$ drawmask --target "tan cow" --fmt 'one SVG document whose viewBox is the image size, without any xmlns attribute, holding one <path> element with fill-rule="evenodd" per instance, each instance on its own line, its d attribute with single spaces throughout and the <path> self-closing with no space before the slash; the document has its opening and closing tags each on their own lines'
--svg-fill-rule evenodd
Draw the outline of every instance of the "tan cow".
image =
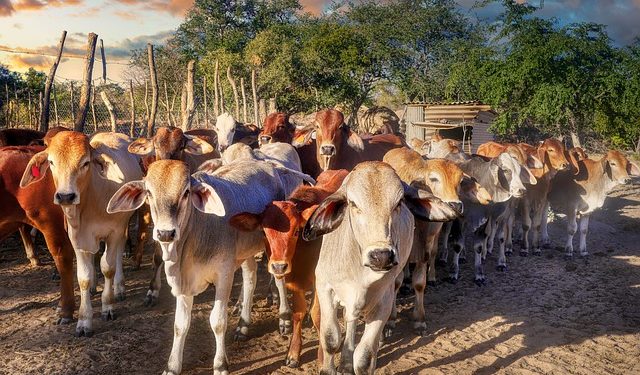
<svg viewBox="0 0 640 375">
<path fill-rule="evenodd" d="M 481 204 L 488 204 L 491 200 L 491 195 L 473 179 L 463 173 L 461 169 L 451 161 L 440 159 L 425 160 L 415 151 L 404 148 L 388 151 L 383 160 L 394 168 L 403 182 L 423 187 L 457 211 L 463 213 L 463 207 L 461 199 Z M 417 264 L 413 274 L 413 285 L 416 296 L 413 315 L 414 328 L 420 335 L 424 335 L 426 330 L 424 303 L 424 292 L 427 280 L 432 286 L 436 282 L 435 263 L 437 252 L 438 238 L 443 226 L 442 222 L 422 222 L 418 221 L 414 231 L 414 239 L 409 262 Z M 394 305 L 386 334 L 390 335 L 390 330 L 394 328 L 397 312 Z M 396 288 L 398 289 L 402 280 L 398 278 Z"/>
<path fill-rule="evenodd" d="M 54 197 L 54 203 L 62 207 L 67 225 L 67 231 L 77 259 L 77 274 L 81 300 L 76 331 L 77 336 L 91 336 L 93 332 L 90 288 L 94 283 L 96 278 L 93 263 L 94 255 L 98 252 L 100 241 L 105 241 L 106 249 L 100 263 L 100 267 L 105 279 L 102 295 L 102 319 L 107 320 L 115 319 L 114 307 L 114 290 L 116 300 L 124 300 L 125 293 L 122 257 L 127 237 L 127 228 L 131 213 L 108 214 L 106 210 L 109 199 L 118 188 L 128 181 L 141 178 L 142 174 L 139 165 L 139 157 L 128 152 L 127 148 L 131 140 L 128 136 L 118 133 L 99 133 L 90 138 L 81 133 L 70 131 L 58 132 L 51 140 L 47 148 L 32 157 L 23 175 L 20 185 L 24 187 L 43 178 L 47 170 L 51 171 L 56 190 Z"/>
<path fill-rule="evenodd" d="M 567 257 L 573 257 L 573 238 L 578 228 L 576 217 L 580 217 L 579 228 L 580 233 L 579 244 L 580 256 L 588 255 L 586 243 L 590 214 L 603 205 L 607 195 L 612 189 L 621 184 L 627 184 L 631 182 L 631 176 L 640 176 L 640 169 L 637 165 L 631 162 L 619 151 L 609 151 L 604 157 L 599 160 L 586 159 L 577 161 L 577 173 L 567 172 L 558 173 L 552 184 L 549 200 L 553 208 L 567 215 L 567 239 L 565 247 Z"/>
</svg>

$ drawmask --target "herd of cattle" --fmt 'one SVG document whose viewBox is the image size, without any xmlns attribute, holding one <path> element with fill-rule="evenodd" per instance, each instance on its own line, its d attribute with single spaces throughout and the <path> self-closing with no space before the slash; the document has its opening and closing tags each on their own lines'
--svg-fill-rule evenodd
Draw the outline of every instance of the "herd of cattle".
<svg viewBox="0 0 640 375">
<path fill-rule="evenodd" d="M 158 128 L 154 137 L 134 140 L 120 133 L 99 133 L 91 136 L 57 127 L 46 134 L 8 128 L 0 132 L 0 239 L 19 230 L 30 261 L 39 265 L 32 238 L 37 229 L 43 234 L 60 276 L 59 324 L 70 324 L 75 310 L 73 272 L 74 253 L 81 301 L 77 317 L 76 336 L 93 335 L 91 295 L 96 289 L 94 257 L 105 244 L 99 267 L 104 277 L 101 308 L 102 320 L 116 319 L 114 303 L 125 298 L 123 254 L 128 238 L 129 222 L 137 211 L 138 225 L 133 261 L 139 268 L 150 223 L 157 244 L 153 260 L 155 272 L 144 302 L 153 306 L 159 295 L 162 268 L 176 301 L 174 339 L 165 374 L 180 374 L 186 333 L 189 329 L 194 296 L 215 284 L 215 299 L 209 321 L 216 341 L 213 369 L 216 374 L 228 373 L 225 336 L 234 271 L 241 265 L 243 284 L 238 304 L 241 315 L 234 339 L 247 339 L 257 275 L 256 255 L 266 250 L 269 270 L 280 293 L 279 330 L 292 336 L 285 363 L 292 368 L 299 365 L 302 342 L 302 323 L 307 311 L 306 292 L 314 291 L 310 315 L 319 334 L 318 364 L 321 373 L 336 373 L 335 355 L 341 351 L 340 372 L 374 373 L 378 346 L 394 329 L 397 315 L 395 299 L 403 280 L 409 276 L 416 296 L 412 322 L 418 335 L 426 332 L 424 293 L 427 283 L 435 282 L 435 264 L 449 265 L 449 281 L 457 281 L 467 233 L 472 235 L 476 284 L 482 285 L 486 279 L 483 262 L 498 241 L 498 271 L 506 271 L 516 219 L 523 224 L 520 255 L 539 254 L 548 243 L 547 212 L 550 208 L 567 216 L 566 256 L 573 256 L 573 237 L 579 227 L 579 255 L 587 255 L 586 238 L 590 213 L 602 206 L 608 191 L 640 174 L 639 168 L 618 151 L 610 151 L 599 160 L 589 159 L 581 148 L 566 149 L 560 141 L 548 138 L 537 145 L 489 143 L 480 146 L 476 155 L 465 155 L 457 141 L 435 137 L 425 142 L 408 142 L 394 133 L 358 135 L 345 125 L 343 114 L 335 109 L 317 112 L 315 124 L 298 130 L 283 112 L 268 115 L 261 130 L 240 124 L 227 114 L 219 116 L 215 128 L 182 132 L 179 128 Z M 361 339 L 356 344 L 356 326 L 360 319 L 366 324 Z M 342 335 L 336 310 L 342 306 L 346 332 Z M 287 289 L 291 294 L 292 308 L 288 304 Z"/>
</svg>

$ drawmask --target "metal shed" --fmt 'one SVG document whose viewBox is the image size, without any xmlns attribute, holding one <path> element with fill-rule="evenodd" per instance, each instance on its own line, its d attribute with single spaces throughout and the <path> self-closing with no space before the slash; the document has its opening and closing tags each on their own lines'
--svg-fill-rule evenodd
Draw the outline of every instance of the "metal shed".
<svg viewBox="0 0 640 375">
<path fill-rule="evenodd" d="M 417 138 L 423 140 L 430 138 L 434 134 L 438 133 L 444 137 L 458 140 L 462 142 L 464 150 L 470 153 L 476 152 L 478 146 L 495 138 L 488 130 L 498 114 L 490 106 L 478 101 L 466 101 L 449 103 L 437 102 L 421 102 L 407 103 L 404 119 L 406 128 L 406 140 Z"/>
</svg>

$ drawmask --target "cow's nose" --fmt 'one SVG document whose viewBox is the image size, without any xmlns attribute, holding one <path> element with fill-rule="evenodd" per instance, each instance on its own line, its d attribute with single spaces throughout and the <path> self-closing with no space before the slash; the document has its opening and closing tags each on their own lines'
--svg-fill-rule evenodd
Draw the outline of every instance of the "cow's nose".
<svg viewBox="0 0 640 375">
<path fill-rule="evenodd" d="M 76 198 L 76 193 L 63 193 L 57 192 L 55 195 L 55 199 L 57 204 L 62 205 L 68 205 L 73 204 Z"/>
<path fill-rule="evenodd" d="M 380 248 L 376 249 L 370 250 L 368 255 L 369 259 L 369 263 L 370 267 L 374 270 L 389 270 L 398 263 L 393 251 L 387 248 Z"/>
<path fill-rule="evenodd" d="M 277 262 L 279 263 L 272 263 L 271 265 L 272 273 L 275 275 L 284 275 L 288 267 L 288 265 L 287 263 L 283 263 Z"/>
<path fill-rule="evenodd" d="M 631 183 L 632 179 L 629 177 L 628 177 L 624 179 L 623 182 L 624 184 L 628 184 Z"/>
<path fill-rule="evenodd" d="M 455 210 L 459 213 L 463 213 L 463 211 L 464 207 L 462 202 L 460 201 L 454 201 L 450 202 L 447 202 L 449 206 Z"/>
<path fill-rule="evenodd" d="M 321 147 L 321 154 L 324 155 L 335 155 L 336 150 L 334 145 L 324 145 L 322 146 Z"/>
<path fill-rule="evenodd" d="M 262 136 L 261 135 L 260 140 L 262 144 L 266 144 L 270 143 L 270 142 L 272 138 L 271 136 Z"/>
<path fill-rule="evenodd" d="M 175 229 L 171 230 L 162 230 L 158 229 L 157 232 L 157 236 L 159 241 L 162 242 L 172 242 L 175 238 L 176 234 L 176 230 Z"/>
</svg>

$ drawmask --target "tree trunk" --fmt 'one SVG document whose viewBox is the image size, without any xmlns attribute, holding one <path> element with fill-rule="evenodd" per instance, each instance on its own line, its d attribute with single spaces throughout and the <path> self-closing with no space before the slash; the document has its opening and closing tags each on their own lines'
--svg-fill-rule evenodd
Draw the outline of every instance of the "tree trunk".
<svg viewBox="0 0 640 375">
<path fill-rule="evenodd" d="M 73 81 L 71 82 L 70 83 L 70 89 L 71 113 L 72 122 L 75 124 L 75 118 L 74 99 L 74 85 Z"/>
<path fill-rule="evenodd" d="M 101 97 L 108 111 L 110 118 L 111 128 L 112 132 L 116 132 L 117 130 L 116 123 L 116 119 L 115 115 L 114 108 L 107 95 L 105 91 L 101 91 Z"/>
<path fill-rule="evenodd" d="M 60 61 L 66 37 L 67 31 L 63 31 L 60 41 L 58 45 L 58 53 L 56 59 L 49 72 L 45 85 L 43 100 L 42 105 L 42 109 L 40 119 L 39 130 L 43 132 L 47 132 L 49 127 L 49 113 L 50 97 L 51 91 L 54 81 L 56 71 Z M 57 111 L 57 106 L 55 102 L 55 93 L 54 95 L 54 108 L 57 126 L 59 126 Z"/>
<path fill-rule="evenodd" d="M 266 103 L 265 99 L 260 99 L 259 102 L 259 117 L 260 119 L 264 119 L 265 118 L 267 114 L 267 110 Z"/>
<path fill-rule="evenodd" d="M 167 119 L 169 126 L 174 126 L 174 124 L 172 124 L 171 113 L 169 102 L 168 92 L 167 85 L 166 81 L 164 81 L 164 88 L 165 104 Z"/>
<path fill-rule="evenodd" d="M 147 137 L 151 138 L 153 136 L 156 116 L 158 103 L 158 88 L 157 75 L 154 56 L 153 47 L 152 43 L 147 45 L 148 59 L 152 91 L 152 97 L 151 110 L 147 125 Z"/>
<path fill-rule="evenodd" d="M 252 92 L 253 100 L 254 120 L 254 124 L 260 128 L 262 124 L 262 120 L 259 116 L 258 99 L 257 94 L 256 77 L 256 73 L 255 69 L 252 69 L 251 76 L 251 80 Z"/>
<path fill-rule="evenodd" d="M 145 112 L 145 122 L 147 122 L 149 118 L 149 112 L 148 93 L 148 80 L 145 80 L 145 92 L 144 96 Z"/>
<path fill-rule="evenodd" d="M 577 120 L 573 117 L 573 116 L 569 118 L 570 128 L 570 134 L 572 142 L 573 147 L 582 147 L 579 137 L 579 128 L 578 130 L 579 125 Z"/>
<path fill-rule="evenodd" d="M 107 72 L 106 67 L 106 60 L 104 46 L 103 41 L 104 40 L 100 39 L 100 50 L 101 54 L 102 72 L 102 81 L 104 86 L 106 83 Z"/>
<path fill-rule="evenodd" d="M 217 119 L 220 113 L 219 104 L 218 80 L 219 76 L 219 63 L 217 59 L 215 63 L 214 74 L 214 115 Z"/>
<path fill-rule="evenodd" d="M 234 107 L 235 118 L 236 120 L 240 118 L 240 114 L 239 97 L 237 88 L 236 83 L 231 73 L 231 66 L 228 66 L 227 71 L 227 77 L 233 91 L 235 108 Z"/>
<path fill-rule="evenodd" d="M 80 102 L 73 130 L 81 132 L 83 131 L 90 100 L 91 86 L 93 66 L 95 54 L 95 50 L 97 39 L 97 35 L 94 33 L 90 33 L 88 37 L 87 53 L 86 56 L 85 69 L 83 77 L 83 84 L 81 92 Z"/>
<path fill-rule="evenodd" d="M 183 131 L 187 131 L 190 127 L 193 120 L 194 115 L 195 111 L 194 88 L 195 70 L 195 60 L 189 60 L 187 68 L 187 81 L 185 85 L 186 93 L 186 105 L 183 110 L 182 117 L 182 123 L 181 127 Z"/>
<path fill-rule="evenodd" d="M 28 118 L 29 128 L 32 128 L 33 123 L 32 122 L 32 106 L 31 93 L 29 90 L 28 95 Z"/>
<path fill-rule="evenodd" d="M 205 128 L 209 128 L 208 113 L 208 106 L 207 87 L 207 83 L 206 76 L 207 75 L 203 76 L 203 90 L 204 110 L 204 124 Z"/>
</svg>

